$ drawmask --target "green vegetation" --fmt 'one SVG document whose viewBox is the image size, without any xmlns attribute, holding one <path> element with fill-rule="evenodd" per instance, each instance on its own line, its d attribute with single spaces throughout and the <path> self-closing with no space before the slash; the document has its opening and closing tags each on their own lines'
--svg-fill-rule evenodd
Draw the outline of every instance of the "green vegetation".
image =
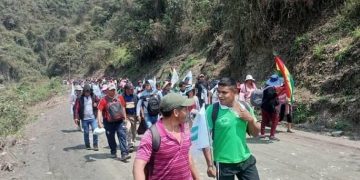
<svg viewBox="0 0 360 180">
<path fill-rule="evenodd" d="M 197 67 L 200 58 L 206 58 L 205 66 L 197 68 L 210 75 L 215 71 L 238 78 L 247 72 L 240 68 L 255 64 L 258 66 L 249 68 L 259 79 L 268 76 L 271 72 L 270 68 L 271 49 L 278 50 L 295 77 L 301 73 L 312 72 L 311 66 L 322 61 L 352 62 L 350 56 L 354 58 L 360 37 L 360 0 L 301 1 L 279 0 L 260 1 L 230 0 L 226 1 L 210 0 L 44 0 L 15 1 L 11 0 L 1 0 L 0 5 L 1 22 L 0 27 L 0 83 L 17 82 L 20 87 L 24 102 L 37 102 L 47 98 L 47 91 L 37 88 L 37 93 L 25 88 L 31 85 L 25 83 L 27 77 L 35 77 L 33 82 L 50 77 L 67 77 L 68 73 L 77 77 L 97 75 L 103 72 L 107 75 L 126 76 L 133 78 L 142 78 L 146 75 L 151 76 L 162 68 L 157 63 L 168 65 L 167 60 L 177 56 L 189 56 L 180 66 L 179 73 L 184 74 L 191 68 Z M 307 64 L 308 70 L 295 71 L 297 65 L 312 55 L 317 60 Z M 309 114 L 306 106 L 301 105 L 298 114 L 303 120 Z M 13 114 L 23 115 L 15 109 Z M 298 79 L 299 84 L 311 84 L 300 82 L 304 79 Z M 222 67 L 225 63 L 228 67 Z M 14 92 L 8 89 L 5 91 Z M 316 87 L 312 90 L 317 91 Z"/>
<path fill-rule="evenodd" d="M 316 60 L 320 60 L 320 61 L 325 59 L 324 57 L 325 49 L 324 45 L 320 44 L 317 45 L 316 44 L 313 50 L 313 56 Z"/>
<path fill-rule="evenodd" d="M 303 123 L 307 121 L 311 114 L 310 108 L 309 108 L 307 104 L 300 103 L 299 102 L 294 110 L 293 114 L 294 118 L 294 123 L 296 124 Z"/>
<path fill-rule="evenodd" d="M 27 79 L 22 83 L 15 85 L 9 85 L 6 89 L 2 89 L 0 96 L 0 137 L 15 133 L 19 130 L 26 124 L 29 117 L 27 115 L 27 107 L 39 102 L 46 100 L 54 95 L 64 91 L 64 88 L 61 84 L 61 80 L 54 78 L 47 81 L 40 81 L 32 79 Z"/>
<path fill-rule="evenodd" d="M 179 73 L 182 74 L 186 73 L 190 68 L 197 64 L 198 60 L 194 57 L 189 57 L 185 60 L 186 61 L 182 63 L 180 68 Z"/>
<path fill-rule="evenodd" d="M 291 48 L 291 52 L 294 53 L 296 53 L 301 49 L 308 44 L 310 39 L 309 40 L 309 36 L 308 34 L 304 34 L 304 35 L 296 37 L 296 38 Z"/>
</svg>

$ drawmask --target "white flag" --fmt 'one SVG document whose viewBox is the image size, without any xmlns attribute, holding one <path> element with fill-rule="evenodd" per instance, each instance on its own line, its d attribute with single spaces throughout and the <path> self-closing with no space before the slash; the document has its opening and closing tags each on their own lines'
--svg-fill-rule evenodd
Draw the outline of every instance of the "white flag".
<svg viewBox="0 0 360 180">
<path fill-rule="evenodd" d="M 191 140 L 196 149 L 200 150 L 201 149 L 205 148 L 210 147 L 210 136 L 207 124 L 205 108 L 205 106 L 203 106 L 198 113 L 195 118 L 195 121 L 192 128 L 191 129 Z"/>
<path fill-rule="evenodd" d="M 188 77 L 188 84 L 192 84 L 192 73 L 190 70 L 186 75 L 183 80 L 184 82 Z"/>
<path fill-rule="evenodd" d="M 178 74 L 175 68 L 173 68 L 172 71 L 171 83 L 171 87 L 172 89 L 177 82 L 178 82 L 179 78 Z"/>
</svg>

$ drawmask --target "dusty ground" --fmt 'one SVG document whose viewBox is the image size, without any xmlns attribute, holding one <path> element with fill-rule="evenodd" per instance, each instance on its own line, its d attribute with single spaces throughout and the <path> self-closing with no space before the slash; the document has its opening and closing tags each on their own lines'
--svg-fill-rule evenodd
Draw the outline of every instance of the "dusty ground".
<svg viewBox="0 0 360 180">
<path fill-rule="evenodd" d="M 104 134 L 100 139 L 100 151 L 85 150 L 84 147 L 81 132 L 75 130 L 69 111 L 70 107 L 67 99 L 65 97 L 56 99 L 38 106 L 39 115 L 39 120 L 32 123 L 27 126 L 24 131 L 24 139 L 11 149 L 11 155 L 16 159 L 17 163 L 12 172 L 0 171 L 0 179 L 29 179 L 33 180 L 50 179 L 123 179 L 132 179 L 132 166 L 133 158 L 127 164 L 107 157 L 109 151 Z M 261 141 L 257 139 L 249 139 L 249 145 L 254 155 L 257 159 L 257 165 L 261 179 L 268 180 L 308 180 L 312 179 L 317 180 L 356 180 L 360 175 L 360 141 L 352 141 L 342 137 L 338 138 L 330 137 L 298 131 L 293 134 L 284 133 L 281 128 L 278 137 L 282 140 L 278 142 Z M 202 155 L 195 152 L 196 164 L 201 173 L 202 179 L 211 179 L 206 177 L 206 168 Z"/>
</svg>

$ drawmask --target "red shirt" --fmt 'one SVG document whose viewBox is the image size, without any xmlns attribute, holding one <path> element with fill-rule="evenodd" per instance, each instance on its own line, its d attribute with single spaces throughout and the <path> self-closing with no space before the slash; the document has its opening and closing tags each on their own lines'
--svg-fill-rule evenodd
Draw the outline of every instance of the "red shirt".
<svg viewBox="0 0 360 180">
<path fill-rule="evenodd" d="M 110 116 L 106 110 L 107 102 L 106 98 L 109 96 L 104 96 L 106 97 L 103 97 L 100 101 L 98 105 L 98 110 L 102 111 L 103 113 L 103 118 L 105 119 L 109 119 Z M 123 107 L 127 106 L 126 105 L 126 103 L 123 97 L 124 96 L 118 95 L 118 100 L 122 106 Z"/>
</svg>

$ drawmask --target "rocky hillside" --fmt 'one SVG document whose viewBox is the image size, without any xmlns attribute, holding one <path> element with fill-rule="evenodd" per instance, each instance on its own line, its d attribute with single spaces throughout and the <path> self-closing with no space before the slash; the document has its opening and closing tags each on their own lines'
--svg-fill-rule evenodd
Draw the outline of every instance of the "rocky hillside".
<svg viewBox="0 0 360 180">
<path fill-rule="evenodd" d="M 19 81 L 28 76 L 45 77 L 61 76 L 65 77 L 109 75 L 114 76 L 127 76 L 135 79 L 154 76 L 166 77 L 171 67 L 176 67 L 181 75 L 191 68 L 195 74 L 202 72 L 210 77 L 231 76 L 237 79 L 242 79 L 249 73 L 254 75 L 260 85 L 274 70 L 273 51 L 278 51 L 296 80 L 297 122 L 308 122 L 309 127 L 314 127 L 318 130 L 332 129 L 355 130 L 360 124 L 359 79 L 360 0 L 257 0 L 253 1 L 237 0 L 159 0 L 152 1 L 138 0 L 45 0 L 18 1 L 3 0 L 0 4 L 0 12 L 2 24 L 0 28 L 0 82 Z"/>
</svg>

